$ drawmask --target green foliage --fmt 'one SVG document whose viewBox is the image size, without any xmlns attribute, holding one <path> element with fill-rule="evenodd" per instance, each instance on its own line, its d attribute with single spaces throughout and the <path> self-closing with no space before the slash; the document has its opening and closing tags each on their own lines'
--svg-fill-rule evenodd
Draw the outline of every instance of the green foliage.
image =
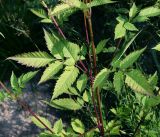
<svg viewBox="0 0 160 137">
<path fill-rule="evenodd" d="M 107 39 L 100 41 L 97 46 L 96 49 L 96 54 L 98 54 L 102 52 L 106 44 L 109 40 L 110 39 Z"/>
<path fill-rule="evenodd" d="M 96 88 L 102 88 L 105 82 L 111 71 L 105 68 L 106 69 L 103 69 L 99 72 L 95 78 L 93 87 L 95 91 Z"/>
<path fill-rule="evenodd" d="M 87 4 L 88 8 L 95 7 L 107 4 L 114 3 L 116 2 L 109 0 L 94 0 L 92 1 L 91 2 Z"/>
<path fill-rule="evenodd" d="M 143 49 L 135 51 L 131 53 L 127 56 L 125 56 L 127 57 L 120 62 L 120 67 L 121 69 L 125 69 L 129 67 L 135 62 L 136 62 L 140 55 L 144 52 L 145 48 L 143 48 Z"/>
<path fill-rule="evenodd" d="M 69 67 L 66 67 L 64 72 L 63 73 L 59 78 L 55 86 L 53 94 L 52 99 L 56 98 L 60 95 L 67 92 L 68 90 L 75 81 L 78 75 L 79 71 L 76 67 L 72 66 L 67 66 Z"/>
<path fill-rule="evenodd" d="M 139 14 L 139 16 L 151 17 L 158 16 L 160 15 L 160 9 L 155 7 L 148 7 L 143 9 L 142 9 Z"/>
<path fill-rule="evenodd" d="M 53 128 L 55 133 L 58 134 L 62 132 L 63 128 L 63 124 L 61 119 L 60 119 L 54 123 L 54 127 Z"/>
<path fill-rule="evenodd" d="M 38 116 L 44 124 L 48 126 L 53 132 L 53 134 L 38 120 L 32 117 L 32 121 L 39 127 L 45 130 L 38 136 L 43 137 L 59 137 L 84 136 L 88 137 L 105 136 L 147 136 L 149 131 L 150 131 L 151 136 L 159 135 L 160 131 L 155 130 L 159 124 L 158 121 L 158 114 L 156 108 L 160 103 L 158 81 L 158 71 L 152 75 L 148 75 L 148 71 L 145 65 L 145 61 L 140 63 L 136 61 L 144 54 L 144 58 L 151 55 L 147 55 L 149 48 L 141 48 L 149 43 L 145 41 L 148 37 L 140 38 L 149 34 L 145 32 L 148 31 L 150 26 L 156 26 L 156 35 L 153 39 L 157 39 L 158 35 L 158 24 L 150 19 L 152 17 L 157 17 L 160 15 L 158 6 L 150 6 L 147 1 L 145 5 L 140 5 L 139 2 L 133 3 L 126 1 L 120 1 L 115 4 L 115 1 L 107 0 L 92 0 L 91 2 L 85 3 L 79 0 L 61 0 L 55 5 L 42 1 L 42 5 L 49 10 L 47 12 L 40 7 L 37 9 L 31 9 L 31 11 L 40 18 L 40 22 L 45 24 L 44 35 L 46 46 L 50 53 L 39 51 L 26 53 L 7 58 L 13 60 L 14 60 L 21 64 L 35 68 L 46 67 L 39 81 L 40 84 L 54 78 L 55 84 L 53 91 L 53 95 L 50 101 L 42 101 L 45 103 L 64 112 L 66 110 L 70 110 L 68 116 L 72 119 L 70 124 L 68 124 L 66 128 L 61 119 L 55 122 L 53 126 L 48 120 L 43 117 Z M 26 82 L 27 82 L 36 75 L 38 71 L 34 71 L 22 75 L 18 78 L 12 73 L 11 80 L 11 84 L 13 91 L 22 91 Z M 91 13 L 95 15 L 95 17 L 100 16 L 97 11 L 97 16 L 91 10 L 92 6 L 96 11 L 103 10 L 107 19 L 107 24 L 101 24 L 101 21 L 95 21 L 95 27 L 98 23 L 98 29 L 102 26 L 106 27 L 108 34 L 106 35 L 105 29 L 99 37 L 96 29 L 92 29 L 92 24 L 90 19 Z M 81 13 L 86 17 L 87 23 L 86 31 L 90 31 L 90 44 L 85 43 L 83 39 L 84 34 L 78 33 L 79 26 L 76 23 Z M 96 118 L 102 119 L 104 127 L 104 135 L 102 135 L 102 130 L 99 130 L 100 126 L 97 122 Z M 64 31 L 65 37 L 60 35 L 52 28 L 52 22 L 60 32 L 61 27 Z M 159 51 L 159 43 L 154 49 Z M 93 95 L 96 89 L 101 89 L 96 91 L 96 96 Z M 3 95 L 0 93 L 0 97 L 3 101 Z M 102 5 L 102 9 L 96 8 Z M 98 40 L 102 37 L 103 35 L 103 40 Z M 149 66 L 150 60 L 146 64 Z M 97 41 L 101 41 L 97 44 L 95 44 Z M 116 20 L 112 19 L 117 16 Z M 82 11 L 76 13 L 77 10 Z M 69 21 L 73 19 L 73 23 Z M 105 4 L 111 4 L 109 6 Z M 130 9 L 126 9 L 130 6 Z M 66 21 L 66 24 L 62 24 Z M 96 50 L 96 56 L 94 53 Z"/>
<path fill-rule="evenodd" d="M 77 87 L 80 92 L 82 92 L 86 87 L 87 82 L 88 78 L 86 74 L 83 74 L 78 78 L 77 83 Z"/>
<path fill-rule="evenodd" d="M 136 92 L 143 93 L 141 94 L 149 95 L 153 96 L 153 87 L 149 84 L 147 80 L 141 72 L 137 70 L 133 70 L 130 72 L 126 73 L 126 77 L 125 82 L 128 86 Z"/>
<path fill-rule="evenodd" d="M 119 71 L 117 72 L 115 72 L 114 76 L 113 80 L 114 78 L 113 82 L 115 90 L 115 92 L 116 90 L 119 95 L 120 93 L 124 83 L 124 76 L 123 72 Z"/>
<path fill-rule="evenodd" d="M 39 120 L 32 116 L 31 119 L 35 125 L 39 127 L 40 128 L 45 129 L 46 128 Z M 42 122 L 50 128 L 51 127 L 51 123 L 45 118 L 40 116 L 37 116 Z"/>
<path fill-rule="evenodd" d="M 160 51 L 160 44 L 159 44 L 157 45 L 152 49 L 158 50 L 156 51 Z"/>
<path fill-rule="evenodd" d="M 50 79 L 63 68 L 63 63 L 58 61 L 57 61 L 53 63 L 52 63 L 47 67 L 43 73 L 43 75 L 42 75 L 40 80 L 39 83 L 42 83 Z"/>
<path fill-rule="evenodd" d="M 44 52 L 29 52 L 31 53 L 26 53 L 18 55 L 11 57 L 7 58 L 13 60 L 14 60 L 23 65 L 30 66 L 36 68 L 44 67 L 45 66 L 49 63 L 54 60 L 48 53 Z"/>
<path fill-rule="evenodd" d="M 82 108 L 83 106 L 83 104 L 80 104 L 77 99 L 77 101 L 76 101 L 70 98 L 63 98 L 61 99 L 57 99 L 53 100 L 53 98 L 49 104 L 51 106 L 55 108 L 56 108 L 64 110 L 68 110 L 66 109 L 71 110 L 78 110 Z"/>
<path fill-rule="evenodd" d="M 85 128 L 82 122 L 78 119 L 73 119 L 71 123 L 71 125 L 74 131 L 78 133 L 83 134 L 85 132 Z"/>
<path fill-rule="evenodd" d="M 138 9 L 136 5 L 135 4 L 134 2 L 131 8 L 130 7 L 129 16 L 130 18 L 134 18 L 138 12 Z"/>
<path fill-rule="evenodd" d="M 25 74 L 22 74 L 18 79 L 18 83 L 21 88 L 23 88 L 27 82 L 28 82 L 39 72 L 37 71 L 31 71 L 33 72 L 29 72 Z"/>
<path fill-rule="evenodd" d="M 121 38 L 125 36 L 126 33 L 126 29 L 123 27 L 124 23 L 121 23 L 120 21 L 120 23 L 116 25 L 115 30 L 115 39 Z"/>
</svg>

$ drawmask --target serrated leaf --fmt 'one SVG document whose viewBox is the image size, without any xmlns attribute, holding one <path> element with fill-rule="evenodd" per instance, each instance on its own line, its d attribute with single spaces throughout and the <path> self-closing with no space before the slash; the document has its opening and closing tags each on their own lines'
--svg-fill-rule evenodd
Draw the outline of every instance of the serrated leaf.
<svg viewBox="0 0 160 137">
<path fill-rule="evenodd" d="M 67 94 L 75 95 L 80 96 L 78 92 L 74 87 L 70 87 L 68 90 Z"/>
<path fill-rule="evenodd" d="M 133 70 L 130 72 L 126 73 L 126 77 L 125 82 L 130 88 L 136 92 L 141 93 L 147 95 L 151 95 L 152 97 L 153 93 L 153 87 L 149 84 L 147 80 L 141 72 L 137 70 Z"/>
<path fill-rule="evenodd" d="M 47 18 L 47 15 L 45 11 L 41 9 L 30 9 L 31 12 L 37 16 L 41 18 Z"/>
<path fill-rule="evenodd" d="M 78 75 L 79 71 L 76 67 L 72 66 L 67 66 L 65 69 L 65 70 L 61 76 L 59 78 L 55 86 L 52 98 L 53 99 L 64 93 L 69 89 L 76 79 Z"/>
<path fill-rule="evenodd" d="M 63 43 L 65 45 L 63 49 L 63 53 L 65 57 L 73 59 L 73 61 L 77 61 L 79 58 L 78 53 L 79 55 L 80 50 L 79 46 L 77 44 L 64 40 Z"/>
<path fill-rule="evenodd" d="M 79 58 L 79 55 L 78 55 L 80 51 L 80 49 L 78 45 L 74 43 L 68 41 L 64 39 L 58 37 L 57 35 L 53 33 L 51 34 L 44 30 L 45 34 L 45 38 L 47 45 L 48 48 L 54 57 L 58 59 L 63 59 L 65 57 L 73 60 L 72 61 L 72 62 L 76 62 Z"/>
<path fill-rule="evenodd" d="M 45 129 L 46 128 L 39 120 L 32 116 L 31 119 L 34 124 L 40 128 Z M 40 116 L 36 116 L 48 127 L 51 128 L 51 123 L 45 118 Z"/>
<path fill-rule="evenodd" d="M 130 18 L 134 18 L 137 13 L 138 13 L 138 9 L 136 5 L 135 4 L 134 2 L 129 12 L 129 16 Z"/>
<path fill-rule="evenodd" d="M 63 129 L 63 124 L 61 119 L 59 119 L 59 120 L 55 122 L 54 127 L 55 128 L 53 128 L 55 133 L 57 134 L 61 133 L 61 132 Z"/>
<path fill-rule="evenodd" d="M 156 45 L 153 49 L 158 50 L 156 51 L 160 51 L 160 43 Z"/>
<path fill-rule="evenodd" d="M 48 104 L 51 106 L 55 108 L 64 110 L 68 109 L 69 110 L 78 110 L 82 108 L 82 105 L 81 105 L 76 101 L 70 98 L 61 98 L 63 99 L 59 99 L 51 100 L 52 101 Z"/>
<path fill-rule="evenodd" d="M 155 7 L 149 7 L 142 9 L 139 14 L 139 16 L 143 16 L 150 17 L 159 16 L 160 14 L 160 9 Z"/>
<path fill-rule="evenodd" d="M 48 66 L 43 73 L 43 74 L 39 82 L 39 84 L 47 81 L 48 80 L 49 80 L 63 68 L 63 63 L 58 61 L 57 61 L 53 63 Z"/>
<path fill-rule="evenodd" d="M 125 36 L 126 32 L 126 30 L 123 26 L 123 23 L 120 23 L 116 25 L 115 30 L 115 39 L 121 38 Z"/>
<path fill-rule="evenodd" d="M 87 81 L 88 79 L 86 74 L 82 74 L 77 81 L 77 87 L 80 92 L 82 92 L 86 87 Z"/>
<path fill-rule="evenodd" d="M 120 67 L 121 69 L 125 69 L 133 65 L 133 63 L 137 61 L 137 60 L 144 51 L 146 48 L 143 48 L 143 49 L 135 51 L 131 53 L 127 56 L 125 56 L 127 57 L 120 62 Z"/>
<path fill-rule="evenodd" d="M 151 86 L 152 85 L 154 88 L 158 83 L 158 76 L 156 71 L 148 80 L 148 84 L 149 82 Z"/>
<path fill-rule="evenodd" d="M 55 6 L 53 10 L 51 11 L 51 15 L 54 15 L 55 16 L 63 12 L 64 12 L 69 9 L 72 8 L 69 4 L 63 3 L 60 4 Z"/>
<path fill-rule="evenodd" d="M 96 54 L 98 54 L 102 52 L 106 44 L 109 40 L 110 39 L 104 39 L 106 40 L 101 40 L 98 44 L 96 48 Z"/>
<path fill-rule="evenodd" d="M 63 59 L 64 57 L 62 50 L 63 49 L 63 45 L 61 43 L 60 45 L 60 40 L 56 34 L 47 32 L 44 28 L 45 39 L 47 46 L 48 49 L 52 55 L 58 59 Z"/>
<path fill-rule="evenodd" d="M 118 95 L 119 95 L 123 86 L 124 82 L 124 76 L 123 72 L 119 71 L 117 72 L 115 72 L 114 77 L 114 81 L 113 82 L 115 90 L 116 92 L 117 90 Z"/>
<path fill-rule="evenodd" d="M 21 87 L 23 87 L 25 83 L 26 83 L 32 79 L 38 72 L 39 71 L 32 71 L 34 72 L 29 72 L 25 74 L 23 74 L 18 78 L 18 82 Z"/>
<path fill-rule="evenodd" d="M 115 1 L 107 0 L 92 0 L 91 2 L 87 4 L 87 6 L 88 8 L 95 7 L 107 4 L 114 3 L 115 3 Z"/>
<path fill-rule="evenodd" d="M 83 134 L 85 132 L 85 128 L 83 123 L 78 119 L 72 119 L 71 125 L 74 131 L 78 133 Z"/>
<path fill-rule="evenodd" d="M 41 51 L 37 52 L 33 52 L 25 53 L 11 57 L 7 58 L 8 59 L 14 60 L 23 65 L 30 66 L 36 68 L 44 67 L 45 66 L 52 61 L 53 61 L 53 59 L 49 54 L 45 52 L 40 52 Z"/>
<path fill-rule="evenodd" d="M 18 90 L 19 91 L 20 90 L 18 82 L 18 79 L 12 70 L 12 74 L 10 79 L 11 85 L 11 86 L 14 90 Z"/>
<path fill-rule="evenodd" d="M 127 22 L 124 24 L 124 28 L 130 31 L 138 31 L 138 30 L 135 26 L 135 25 L 129 22 Z"/>
<path fill-rule="evenodd" d="M 94 88 L 94 90 L 99 87 L 99 88 L 103 88 L 102 87 L 104 84 L 106 80 L 109 75 L 109 74 L 111 71 L 106 68 L 104 69 L 103 69 L 99 72 L 95 78 L 93 86 Z"/>
<path fill-rule="evenodd" d="M 87 8 L 86 4 L 85 4 L 79 0 L 73 0 L 65 1 L 67 0 L 62 0 L 62 1 L 70 6 L 70 8 L 75 7 L 81 9 L 86 9 Z"/>
</svg>

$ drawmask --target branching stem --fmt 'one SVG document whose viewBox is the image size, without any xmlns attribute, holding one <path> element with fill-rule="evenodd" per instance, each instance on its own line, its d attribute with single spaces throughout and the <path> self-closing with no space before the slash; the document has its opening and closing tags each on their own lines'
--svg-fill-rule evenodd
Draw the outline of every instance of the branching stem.
<svg viewBox="0 0 160 137">
<path fill-rule="evenodd" d="M 91 16 L 92 18 L 91 10 L 91 9 L 87 11 L 87 18 L 90 35 L 90 38 L 92 51 L 93 63 L 94 76 L 95 78 L 98 72 L 97 69 L 96 54 L 96 50 L 94 42 L 94 36 L 92 23 Z M 100 125 L 99 124 L 100 128 L 101 136 L 103 137 L 104 135 L 104 131 L 103 120 L 101 106 L 101 99 L 99 91 L 99 88 L 96 89 L 97 102 L 99 114 L 99 122 L 98 122 Z M 89 2 L 91 2 L 91 0 L 86 1 Z M 93 85 L 91 85 L 92 87 L 93 89 Z M 94 95 L 95 94 L 91 95 L 94 96 Z"/>
<path fill-rule="evenodd" d="M 0 80 L 0 84 L 5 91 L 15 100 L 19 103 L 20 107 L 21 106 L 27 111 L 41 123 L 48 131 L 52 134 L 55 132 L 47 126 L 37 115 L 36 113 L 32 111 L 28 104 L 13 94 Z"/>
</svg>

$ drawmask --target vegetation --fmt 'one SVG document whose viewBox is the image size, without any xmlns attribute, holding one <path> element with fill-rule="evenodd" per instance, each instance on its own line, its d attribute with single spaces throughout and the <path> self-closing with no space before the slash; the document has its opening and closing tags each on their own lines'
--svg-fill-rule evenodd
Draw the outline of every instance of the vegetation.
<svg viewBox="0 0 160 137">
<path fill-rule="evenodd" d="M 160 46 L 159 42 L 160 38 L 159 24 L 160 8 L 159 0 L 138 1 L 126 0 L 122 1 L 100 0 L 65 0 L 55 1 L 50 0 L 46 1 L 41 1 L 40 5 L 36 3 L 34 8 L 29 10 L 38 17 L 38 21 L 43 25 L 43 29 L 46 49 L 21 53 L 7 58 L 7 60 L 17 61 L 20 64 L 34 68 L 34 70 L 21 75 L 18 78 L 13 71 L 10 79 L 13 92 L 7 90 L 2 82 L 0 83 L 7 92 L 1 91 L 1 100 L 9 96 L 15 99 L 30 112 L 32 121 L 40 128 L 45 130 L 38 135 L 41 137 L 94 137 L 118 136 L 135 137 L 158 137 L 160 133 L 160 118 L 159 107 L 160 101 L 159 82 L 158 84 L 160 70 L 159 63 L 159 59 L 158 55 L 160 50 Z M 68 126 L 64 126 L 62 121 L 63 117 L 53 124 L 49 122 L 46 118 L 40 116 L 32 112 L 30 108 L 26 107 L 24 102 L 19 99 L 26 82 L 35 76 L 41 68 L 45 68 L 38 84 L 42 84 L 50 80 L 56 81 L 51 99 L 43 102 L 61 111 L 66 111 L 70 113 Z M 84 29 L 81 28 L 83 24 Z"/>
</svg>

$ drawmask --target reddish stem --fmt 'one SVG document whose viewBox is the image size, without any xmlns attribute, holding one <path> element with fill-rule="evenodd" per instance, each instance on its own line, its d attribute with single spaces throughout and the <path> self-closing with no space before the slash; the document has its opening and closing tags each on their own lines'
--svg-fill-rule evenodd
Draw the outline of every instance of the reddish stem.
<svg viewBox="0 0 160 137">
<path fill-rule="evenodd" d="M 27 103 L 23 101 L 19 98 L 14 95 L 7 87 L 6 89 L 6 87 L 0 80 L 0 84 L 5 91 L 14 99 L 17 100 L 17 101 L 19 104 L 21 106 L 26 110 L 34 117 L 49 131 L 51 132 L 52 135 L 54 133 L 40 118 L 36 115 L 37 114 L 33 112 Z"/>
</svg>

